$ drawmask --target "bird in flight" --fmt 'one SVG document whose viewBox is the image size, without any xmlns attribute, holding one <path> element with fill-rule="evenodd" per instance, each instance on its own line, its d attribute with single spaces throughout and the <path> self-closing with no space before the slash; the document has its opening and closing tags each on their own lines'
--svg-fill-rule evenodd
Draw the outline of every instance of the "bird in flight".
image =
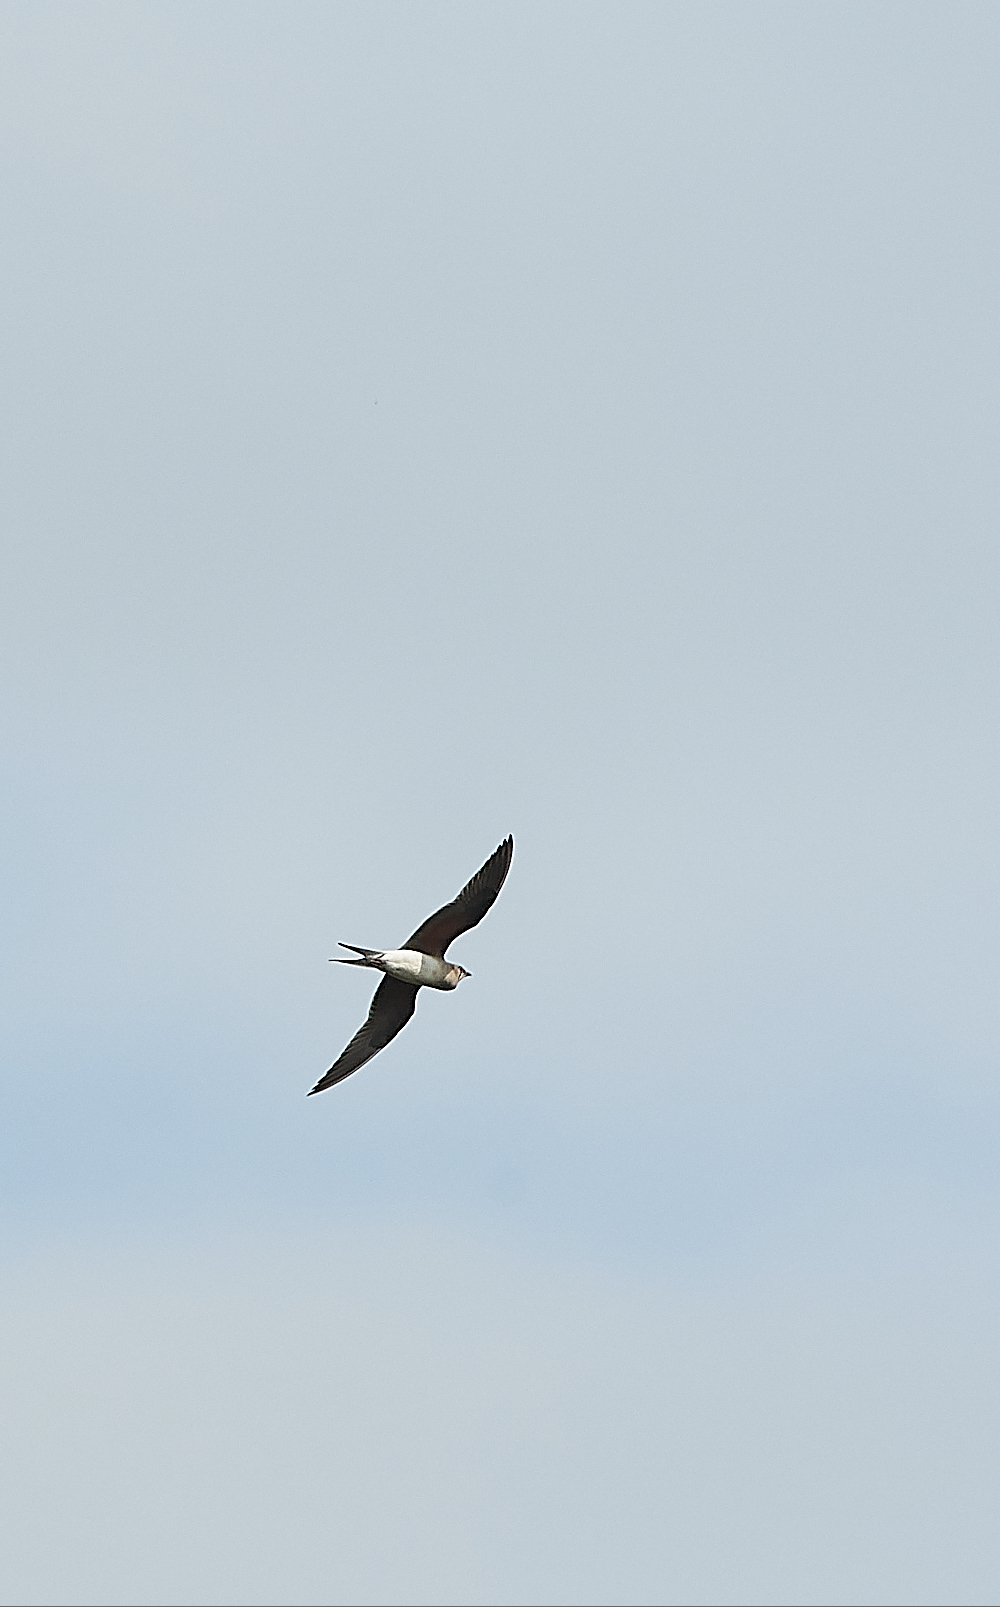
<svg viewBox="0 0 1000 1607">
<path fill-rule="evenodd" d="M 385 973 L 372 1001 L 367 1020 L 330 1069 L 309 1092 L 315 1095 L 347 1077 L 370 1060 L 396 1036 L 414 1013 L 418 989 L 427 986 L 444 991 L 454 990 L 462 979 L 470 975 L 462 966 L 445 960 L 446 948 L 460 935 L 478 924 L 493 904 L 508 873 L 513 853 L 513 838 L 509 835 L 455 898 L 426 919 L 400 949 L 384 951 L 365 949 L 341 942 L 340 946 L 350 949 L 355 958 L 336 957 L 339 963 L 375 968 Z"/>
</svg>

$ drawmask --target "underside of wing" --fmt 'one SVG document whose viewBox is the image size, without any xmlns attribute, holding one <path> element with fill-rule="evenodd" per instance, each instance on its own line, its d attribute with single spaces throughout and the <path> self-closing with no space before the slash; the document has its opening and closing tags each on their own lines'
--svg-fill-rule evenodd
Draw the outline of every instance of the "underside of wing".
<svg viewBox="0 0 1000 1607">
<path fill-rule="evenodd" d="M 442 958 L 449 944 L 458 936 L 478 924 L 496 899 L 508 872 L 513 854 L 513 837 L 509 836 L 454 899 L 425 920 L 406 942 L 405 947 Z"/>
<path fill-rule="evenodd" d="M 417 987 L 386 975 L 374 995 L 367 1019 L 332 1067 L 309 1092 L 314 1094 L 324 1090 L 350 1075 L 370 1060 L 394 1038 L 415 1012 Z"/>
</svg>

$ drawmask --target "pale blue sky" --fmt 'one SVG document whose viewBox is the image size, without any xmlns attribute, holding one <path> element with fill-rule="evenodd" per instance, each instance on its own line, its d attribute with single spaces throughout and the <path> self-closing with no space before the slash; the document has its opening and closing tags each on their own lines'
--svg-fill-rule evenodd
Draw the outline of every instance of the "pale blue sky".
<svg viewBox="0 0 1000 1607">
<path fill-rule="evenodd" d="M 0 10 L 3 542 L 0 629 L 2 980 L 0 1601 L 996 1601 L 1000 1585 L 997 1346 L 1000 891 L 998 436 L 998 12 L 992 6 L 29 5 Z M 364 1018 L 370 983 L 326 962 L 338 941 L 392 945 L 465 880 L 509 830 L 516 860 L 496 909 L 454 952 L 474 975 L 454 996 L 424 997 L 413 1025 L 372 1065 L 320 1099 L 303 1097 Z"/>
</svg>

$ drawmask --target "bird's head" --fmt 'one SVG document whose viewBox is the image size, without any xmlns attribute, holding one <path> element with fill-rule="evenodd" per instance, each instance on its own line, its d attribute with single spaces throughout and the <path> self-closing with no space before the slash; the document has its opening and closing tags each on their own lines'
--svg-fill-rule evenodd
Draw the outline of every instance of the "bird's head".
<svg viewBox="0 0 1000 1607">
<path fill-rule="evenodd" d="M 459 977 L 460 980 L 470 977 L 471 973 L 466 970 L 462 967 L 458 965 Z"/>
</svg>

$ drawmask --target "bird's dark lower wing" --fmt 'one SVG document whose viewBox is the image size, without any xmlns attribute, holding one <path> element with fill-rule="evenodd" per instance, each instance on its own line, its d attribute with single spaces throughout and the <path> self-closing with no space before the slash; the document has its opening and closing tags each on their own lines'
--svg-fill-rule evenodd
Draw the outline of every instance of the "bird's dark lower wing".
<svg viewBox="0 0 1000 1607">
<path fill-rule="evenodd" d="M 508 872 L 513 854 L 513 837 L 509 836 L 454 899 L 430 916 L 412 935 L 403 947 L 443 958 L 448 945 L 458 936 L 480 922 L 496 899 Z"/>
<path fill-rule="evenodd" d="M 413 1015 L 416 1003 L 417 987 L 386 975 L 376 991 L 366 1021 L 331 1068 L 309 1093 L 314 1094 L 327 1089 L 354 1072 L 372 1058 L 392 1040 Z"/>
</svg>

